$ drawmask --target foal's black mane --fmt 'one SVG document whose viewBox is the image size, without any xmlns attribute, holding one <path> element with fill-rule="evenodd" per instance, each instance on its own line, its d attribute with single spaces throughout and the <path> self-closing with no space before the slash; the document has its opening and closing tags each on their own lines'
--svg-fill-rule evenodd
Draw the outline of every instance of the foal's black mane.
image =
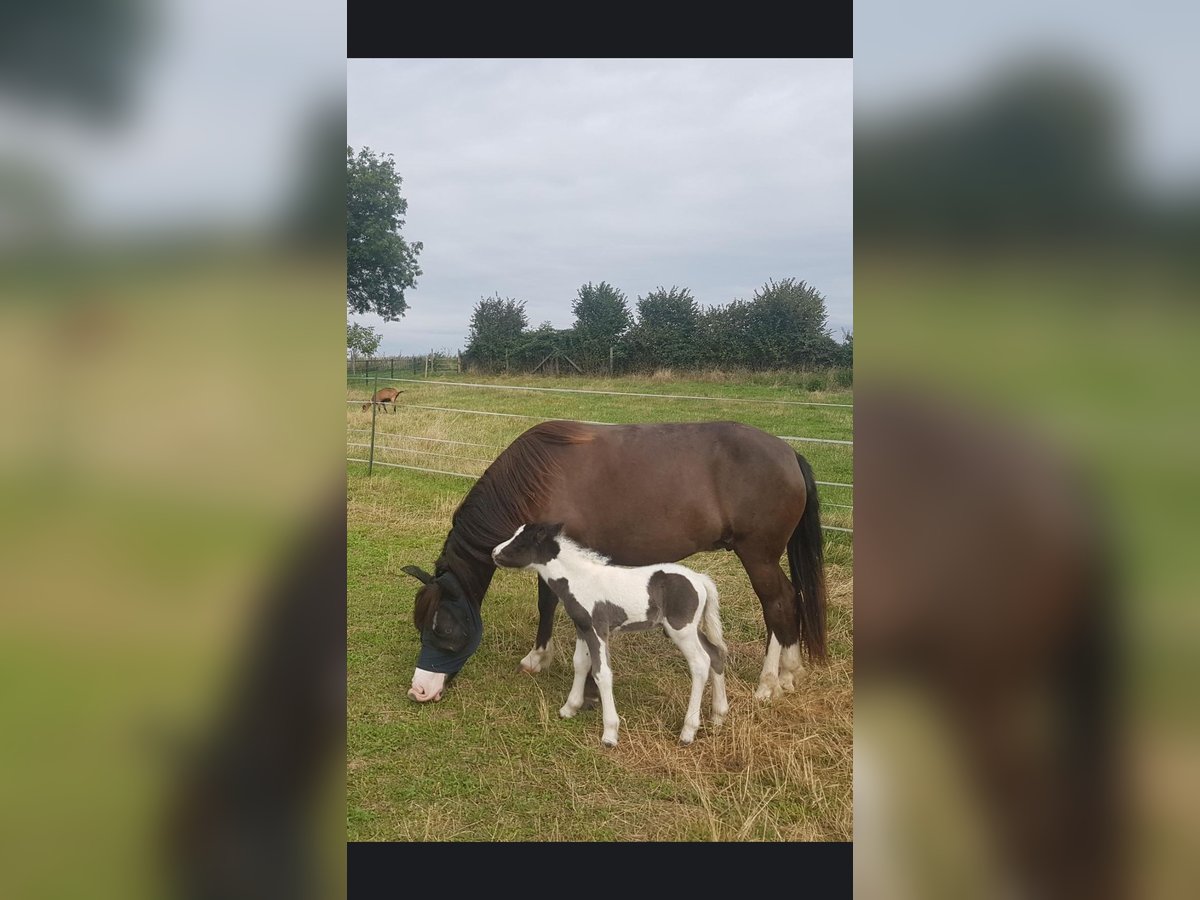
<svg viewBox="0 0 1200 900">
<path fill-rule="evenodd" d="M 474 600 L 480 600 L 495 569 L 490 553 L 496 545 L 510 538 L 519 526 L 535 521 L 541 513 L 561 470 L 558 458 L 560 447 L 592 441 L 592 435 L 581 423 L 570 421 L 552 421 L 539 424 L 525 432 L 495 459 L 471 489 L 453 514 L 451 527 L 436 565 L 436 571 L 452 570 Z"/>
</svg>

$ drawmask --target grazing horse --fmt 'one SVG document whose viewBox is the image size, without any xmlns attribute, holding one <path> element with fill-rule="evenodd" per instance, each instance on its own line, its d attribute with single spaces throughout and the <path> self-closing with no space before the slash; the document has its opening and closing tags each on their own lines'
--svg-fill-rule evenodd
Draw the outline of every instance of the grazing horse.
<svg viewBox="0 0 1200 900">
<path fill-rule="evenodd" d="M 731 550 L 737 554 L 761 603 L 767 631 L 767 648 L 756 696 L 763 701 L 792 688 L 802 671 L 801 643 L 812 662 L 826 660 L 826 597 L 818 497 L 812 469 L 806 459 L 780 438 L 736 422 L 603 425 L 551 420 L 528 429 L 494 460 L 458 506 L 432 576 L 412 565 L 402 569 L 423 583 L 416 596 L 413 620 L 423 642 L 408 696 L 421 702 L 439 699 L 448 677 L 459 671 L 477 647 L 482 635 L 481 603 L 496 569 L 491 551 L 527 522 L 562 522 L 564 533 L 619 565 L 638 566 L 679 560 L 701 551 Z M 539 624 L 534 648 L 521 666 L 535 672 L 550 660 L 553 616 L 560 598 L 538 577 Z M 779 566 L 786 551 L 791 581 Z"/>
<path fill-rule="evenodd" d="M 388 403 L 392 403 L 392 411 L 394 412 L 396 398 L 404 391 L 393 388 L 380 388 L 374 394 L 371 400 L 363 404 L 362 410 L 366 410 L 376 403 L 382 406 L 386 409 Z"/>
<path fill-rule="evenodd" d="M 683 745 L 691 744 L 700 723 L 700 704 L 710 673 L 713 680 L 713 725 L 718 728 L 728 711 L 723 672 L 727 649 L 723 641 L 717 587 L 710 577 L 677 564 L 630 567 L 614 566 L 604 557 L 578 545 L 562 534 L 562 523 L 522 525 L 510 539 L 494 548 L 492 556 L 498 566 L 534 569 L 562 603 L 576 627 L 577 637 L 574 658 L 575 680 L 559 716 L 571 719 L 583 705 L 585 679 L 589 671 L 599 687 L 602 709 L 604 746 L 617 745 L 619 722 L 613 698 L 609 642 L 610 632 L 644 630 L 660 626 L 686 657 L 692 676 L 691 694 L 679 740 Z"/>
</svg>

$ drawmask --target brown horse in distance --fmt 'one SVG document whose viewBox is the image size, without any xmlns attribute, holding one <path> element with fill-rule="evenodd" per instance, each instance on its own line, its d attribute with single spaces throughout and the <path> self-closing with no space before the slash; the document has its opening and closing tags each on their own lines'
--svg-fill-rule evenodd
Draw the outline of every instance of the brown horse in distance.
<svg viewBox="0 0 1200 900">
<path fill-rule="evenodd" d="M 370 408 L 373 403 L 377 403 L 387 409 L 386 404 L 392 403 L 392 408 L 394 412 L 396 398 L 404 391 L 393 388 L 380 388 L 374 394 L 371 400 L 363 404 L 362 409 L 364 411 Z"/>
</svg>

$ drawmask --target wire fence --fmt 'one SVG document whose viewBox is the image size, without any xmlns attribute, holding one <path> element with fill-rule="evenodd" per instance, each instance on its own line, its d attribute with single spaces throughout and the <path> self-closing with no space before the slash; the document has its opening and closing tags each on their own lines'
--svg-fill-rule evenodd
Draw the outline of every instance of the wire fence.
<svg viewBox="0 0 1200 900">
<path fill-rule="evenodd" d="M 490 464 L 508 445 L 504 442 L 492 444 L 446 438 L 407 434 L 380 427 L 376 417 L 380 404 L 372 404 L 371 428 L 347 427 L 348 434 L 370 434 L 369 444 L 347 439 L 347 447 L 368 450 L 366 457 L 347 455 L 347 462 L 367 463 L 369 475 L 378 466 L 477 480 L 481 473 L 472 473 L 375 459 L 376 452 L 411 454 L 468 463 Z M 735 402 L 838 408 L 852 410 L 854 405 L 755 398 L 736 398 L 654 393 L 486 384 L 402 378 L 378 378 L 373 381 L 397 381 L 487 390 L 603 395 L 652 399 Z M 550 418 L 541 416 L 457 407 L 405 404 L 403 408 L 459 415 L 482 416 L 538 422 L 561 420 L 562 416 Z M 853 441 L 808 435 L 781 435 L 776 436 L 791 443 L 817 444 L 853 448 Z M 380 442 L 377 437 L 392 441 L 414 441 L 447 446 L 436 449 L 421 449 Z M 817 485 L 853 491 L 851 482 L 816 480 Z M 493 455 L 463 455 L 468 452 L 439 452 L 456 447 L 479 448 Z M 822 507 L 853 511 L 853 504 L 831 502 L 822 497 Z M 853 528 L 822 522 L 822 529 L 852 534 Z M 347 399 L 347 405 L 370 403 L 368 398 Z M 620 423 L 576 419 L 586 424 L 611 425 Z"/>
</svg>

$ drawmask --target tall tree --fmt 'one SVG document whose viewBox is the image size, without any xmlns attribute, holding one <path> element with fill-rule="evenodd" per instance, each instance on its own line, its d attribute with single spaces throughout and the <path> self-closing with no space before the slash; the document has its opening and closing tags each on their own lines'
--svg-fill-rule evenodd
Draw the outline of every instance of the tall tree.
<svg viewBox="0 0 1200 900">
<path fill-rule="evenodd" d="M 827 326 L 828 315 L 823 295 L 804 281 L 787 278 L 779 282 L 772 280 L 757 291 L 749 306 L 749 336 L 756 358 L 752 365 L 758 368 L 810 367 L 831 365 L 835 345 Z"/>
<path fill-rule="evenodd" d="M 750 340 L 750 304 L 744 300 L 736 299 L 725 305 L 714 305 L 701 311 L 699 322 L 699 341 L 701 357 L 706 364 L 734 368 L 755 368 L 755 352 Z"/>
<path fill-rule="evenodd" d="M 582 359 L 581 365 L 599 368 L 607 364 L 609 350 L 627 331 L 634 322 L 624 294 L 605 282 L 595 285 L 590 283 L 581 286 L 573 303 L 575 344 Z"/>
<path fill-rule="evenodd" d="M 360 356 L 372 357 L 378 348 L 381 341 L 381 335 L 372 328 L 358 323 L 347 322 L 347 347 L 352 356 Z"/>
<path fill-rule="evenodd" d="M 347 249 L 347 302 L 349 310 L 355 313 L 376 313 L 386 321 L 397 321 L 408 308 L 405 291 L 416 286 L 416 278 L 423 273 L 417 263 L 417 256 L 423 248 L 422 242 L 408 242 L 401 235 L 408 203 L 400 194 L 402 178 L 396 173 L 392 154 L 378 155 L 365 146 L 356 154 L 348 144 L 346 149 L 347 165 L 346 231 Z"/>
<path fill-rule="evenodd" d="M 371 327 L 347 321 L 347 350 L 351 364 L 351 371 L 355 372 L 357 359 L 361 356 L 369 358 L 373 357 L 380 344 L 382 335 L 376 332 Z"/>
<path fill-rule="evenodd" d="M 504 364 L 507 356 L 517 350 L 528 324 L 524 301 L 517 301 L 511 298 L 500 298 L 498 294 L 491 298 L 482 298 L 475 306 L 470 323 L 469 340 L 466 354 L 470 360 L 487 369 L 494 370 Z"/>
<path fill-rule="evenodd" d="M 630 356 L 634 365 L 643 368 L 669 367 L 688 368 L 700 362 L 700 348 L 698 343 L 699 309 L 689 290 L 673 287 L 669 290 L 660 287 L 637 301 L 638 321 L 629 333 Z"/>
</svg>

